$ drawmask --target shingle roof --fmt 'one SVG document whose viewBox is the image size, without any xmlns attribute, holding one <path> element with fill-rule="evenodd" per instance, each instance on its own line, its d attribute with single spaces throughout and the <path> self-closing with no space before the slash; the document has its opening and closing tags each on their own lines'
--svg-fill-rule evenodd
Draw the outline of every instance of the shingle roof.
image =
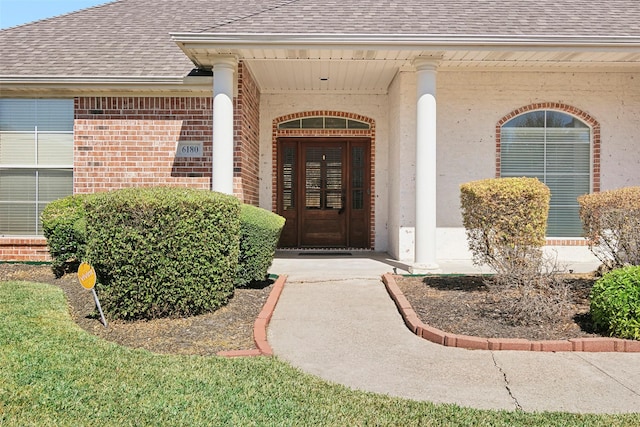
<svg viewBox="0 0 640 427">
<path fill-rule="evenodd" d="M 278 3 L 272 0 L 226 0 L 120 0 L 115 2 L 9 29 L 0 32 L 0 75 L 107 76 L 183 76 L 192 69 L 193 65 L 170 37 L 169 33 L 175 31 L 195 31 L 217 25 L 248 11 L 261 10 L 265 4 Z"/>
<path fill-rule="evenodd" d="M 331 0 L 120 0 L 101 6 L 0 31 L 0 76 L 184 76 L 194 66 L 171 39 L 168 33 L 297 33 L 399 35 L 423 34 L 440 35 L 506 35 L 631 36 L 640 37 L 640 0 Z"/>
<path fill-rule="evenodd" d="M 588 35 L 613 36 L 640 35 L 640 1 L 636 0 L 415 0 L 293 0 L 284 2 L 279 7 L 228 23 L 215 25 L 206 30 L 211 32 L 306 33 L 386 34 L 477 35 Z"/>
</svg>

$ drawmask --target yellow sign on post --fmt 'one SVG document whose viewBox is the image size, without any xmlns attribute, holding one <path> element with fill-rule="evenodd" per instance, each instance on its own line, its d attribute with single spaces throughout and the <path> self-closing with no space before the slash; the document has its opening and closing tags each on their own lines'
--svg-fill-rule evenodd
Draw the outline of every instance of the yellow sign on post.
<svg viewBox="0 0 640 427">
<path fill-rule="evenodd" d="M 85 262 L 80 264 L 78 271 L 78 278 L 82 286 L 87 289 L 93 289 L 95 285 L 96 281 L 96 275 L 95 271 L 92 266 Z"/>
<path fill-rule="evenodd" d="M 94 268 L 89 264 L 83 261 L 78 268 L 78 278 L 81 285 L 85 288 L 91 290 L 97 307 L 100 314 L 102 322 L 105 327 L 108 327 L 108 325 L 100 304 L 98 297 L 94 288 L 96 283 L 96 274 Z"/>
</svg>

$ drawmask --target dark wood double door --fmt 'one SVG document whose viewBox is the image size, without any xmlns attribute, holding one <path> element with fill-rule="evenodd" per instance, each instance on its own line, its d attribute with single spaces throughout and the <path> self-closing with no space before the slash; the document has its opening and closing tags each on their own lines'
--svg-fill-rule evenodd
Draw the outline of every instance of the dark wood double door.
<svg viewBox="0 0 640 427">
<path fill-rule="evenodd" d="M 278 143 L 278 160 L 277 199 L 278 213 L 287 219 L 280 240 L 280 247 L 355 248 L 370 248 L 369 232 L 370 228 L 370 138 L 279 138 Z"/>
</svg>

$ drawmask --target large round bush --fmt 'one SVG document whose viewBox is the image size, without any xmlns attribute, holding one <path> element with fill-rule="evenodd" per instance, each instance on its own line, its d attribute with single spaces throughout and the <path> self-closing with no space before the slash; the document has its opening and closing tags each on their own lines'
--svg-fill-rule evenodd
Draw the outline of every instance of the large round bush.
<svg viewBox="0 0 640 427">
<path fill-rule="evenodd" d="M 240 241 L 240 248 L 236 286 L 245 286 L 254 281 L 265 280 L 273 260 L 281 232 L 285 222 L 284 218 L 272 212 L 250 205 L 245 204 L 241 206 L 240 220 L 241 224 Z"/>
<path fill-rule="evenodd" d="M 97 194 L 86 202 L 87 222 L 87 258 L 94 267 L 98 276 L 97 290 L 108 317 L 132 320 L 136 319 L 195 315 L 214 310 L 226 303 L 233 293 L 235 275 L 237 270 L 240 228 L 239 214 L 240 202 L 234 197 L 208 191 L 179 188 L 135 188 Z"/>
<path fill-rule="evenodd" d="M 600 329 L 615 337 L 634 339 L 640 339 L 640 266 L 632 266 L 614 270 L 605 275 L 594 284 L 591 294 L 591 316 L 595 327 Z"/>
<path fill-rule="evenodd" d="M 84 201 L 91 195 L 73 195 L 50 202 L 45 208 L 41 215 L 44 236 L 47 240 L 48 249 L 52 259 L 52 269 L 56 277 L 60 277 L 67 272 L 77 271 L 77 267 L 83 258 L 86 248 L 86 223 Z"/>
</svg>

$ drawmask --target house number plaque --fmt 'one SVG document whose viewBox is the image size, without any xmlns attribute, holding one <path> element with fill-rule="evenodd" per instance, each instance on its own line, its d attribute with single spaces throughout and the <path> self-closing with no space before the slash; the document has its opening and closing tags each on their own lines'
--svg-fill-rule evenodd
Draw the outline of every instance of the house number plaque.
<svg viewBox="0 0 640 427">
<path fill-rule="evenodd" d="M 179 141 L 177 148 L 176 157 L 203 157 L 203 142 L 185 141 Z"/>
</svg>

